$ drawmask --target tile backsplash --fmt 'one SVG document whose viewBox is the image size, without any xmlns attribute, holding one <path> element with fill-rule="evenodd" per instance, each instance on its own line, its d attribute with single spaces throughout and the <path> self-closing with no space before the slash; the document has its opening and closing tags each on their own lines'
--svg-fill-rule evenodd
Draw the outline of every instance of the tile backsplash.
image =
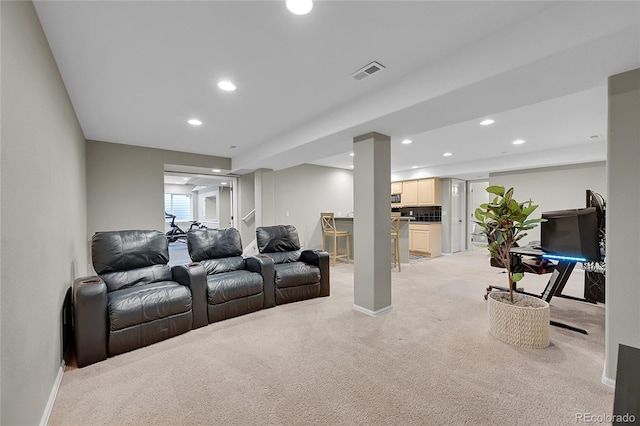
<svg viewBox="0 0 640 426">
<path fill-rule="evenodd" d="M 414 207 L 392 208 L 392 212 L 400 212 L 402 216 L 413 217 L 416 221 L 425 222 L 442 222 L 442 206 L 428 206 L 426 207 Z"/>
</svg>

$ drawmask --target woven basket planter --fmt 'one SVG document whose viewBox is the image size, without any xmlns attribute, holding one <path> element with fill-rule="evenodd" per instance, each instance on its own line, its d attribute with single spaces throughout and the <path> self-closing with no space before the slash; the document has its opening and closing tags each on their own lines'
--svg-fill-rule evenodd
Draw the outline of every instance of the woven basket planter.
<svg viewBox="0 0 640 426">
<path fill-rule="evenodd" d="M 502 341 L 517 346 L 529 348 L 545 348 L 549 346 L 550 311 L 549 304 L 545 301 L 531 296 L 514 293 L 514 304 L 509 303 L 509 294 L 505 292 L 491 292 L 488 297 L 489 325 L 490 334 Z M 518 300 L 526 301 L 526 306 L 517 306 Z"/>
</svg>

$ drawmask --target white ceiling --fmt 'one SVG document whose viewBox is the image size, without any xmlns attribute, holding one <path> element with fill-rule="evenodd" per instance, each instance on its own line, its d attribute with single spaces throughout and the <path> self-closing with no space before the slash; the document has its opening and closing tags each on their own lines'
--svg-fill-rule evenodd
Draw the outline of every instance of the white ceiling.
<svg viewBox="0 0 640 426">
<path fill-rule="evenodd" d="M 350 168 L 353 136 L 375 131 L 392 136 L 392 175 L 397 178 L 438 175 L 471 179 L 486 177 L 492 171 L 606 160 L 606 81 L 610 75 L 640 67 L 640 1 L 565 1 L 316 1 L 311 14 L 299 17 L 288 12 L 281 1 L 35 1 L 36 8 L 86 137 L 90 139 L 229 157 L 233 159 L 233 172 L 241 174 L 259 168 L 280 169 L 304 163 Z M 374 60 L 386 69 L 359 82 L 349 75 Z M 220 79 L 230 79 L 239 87 L 235 92 L 223 92 L 215 86 Z M 493 126 L 483 127 L 478 124 L 486 116 L 497 120 Z M 199 118 L 204 124 L 196 128 L 186 123 L 189 118 Z M 524 145 L 511 145 L 517 137 L 527 140 Z M 404 137 L 414 140 L 409 146 L 399 144 Z"/>
</svg>

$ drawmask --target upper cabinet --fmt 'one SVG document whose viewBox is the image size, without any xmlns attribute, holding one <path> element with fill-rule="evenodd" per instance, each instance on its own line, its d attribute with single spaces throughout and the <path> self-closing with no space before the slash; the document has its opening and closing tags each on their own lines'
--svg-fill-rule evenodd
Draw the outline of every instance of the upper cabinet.
<svg viewBox="0 0 640 426">
<path fill-rule="evenodd" d="M 406 181 L 402 182 L 403 189 L 402 193 L 402 197 L 401 201 L 403 206 L 417 206 L 418 200 L 418 181 Z"/>
<path fill-rule="evenodd" d="M 418 181 L 418 196 L 417 198 L 418 206 L 440 205 L 440 183 L 438 178 L 431 178 L 429 179 L 422 179 Z"/>
<path fill-rule="evenodd" d="M 392 195 L 397 194 L 401 194 L 401 203 L 392 203 L 392 207 L 410 207 L 429 206 L 440 205 L 440 182 L 439 178 L 428 178 L 426 179 L 413 180 L 397 182 L 392 182 L 391 187 Z"/>
<path fill-rule="evenodd" d="M 391 195 L 393 195 L 402 194 L 403 190 L 403 187 L 402 182 L 392 182 L 391 185 Z"/>
</svg>

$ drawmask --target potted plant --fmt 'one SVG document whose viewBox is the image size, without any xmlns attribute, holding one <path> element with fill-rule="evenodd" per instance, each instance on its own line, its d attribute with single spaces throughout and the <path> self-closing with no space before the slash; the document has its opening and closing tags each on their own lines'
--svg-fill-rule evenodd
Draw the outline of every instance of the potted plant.
<svg viewBox="0 0 640 426">
<path fill-rule="evenodd" d="M 528 219 L 538 206 L 531 201 L 519 202 L 513 198 L 514 188 L 506 189 L 501 186 L 490 186 L 485 190 L 496 197 L 490 202 L 483 204 L 475 210 L 476 223 L 480 226 L 487 237 L 490 256 L 506 269 L 509 292 L 489 292 L 489 309 L 490 333 L 499 339 L 515 345 L 529 347 L 545 347 L 549 345 L 549 304 L 538 298 L 514 292 L 517 282 L 523 278 L 523 274 L 519 272 L 514 273 L 511 268 L 510 251 L 526 235 L 526 231 L 535 228 L 543 219 Z"/>
</svg>

